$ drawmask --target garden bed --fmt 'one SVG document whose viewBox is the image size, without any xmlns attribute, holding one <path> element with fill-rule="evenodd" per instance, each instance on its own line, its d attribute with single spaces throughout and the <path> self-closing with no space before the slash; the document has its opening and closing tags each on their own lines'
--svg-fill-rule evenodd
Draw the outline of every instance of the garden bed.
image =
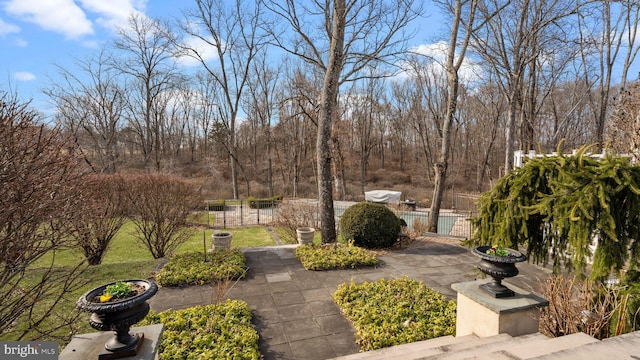
<svg viewBox="0 0 640 360">
<path fill-rule="evenodd" d="M 258 344 L 259 335 L 251 324 L 252 314 L 250 309 L 244 301 L 238 300 L 228 300 L 222 303 L 204 306 L 198 306 L 182 310 L 173 311 L 169 310 L 159 313 L 150 312 L 140 326 L 155 324 L 164 324 L 164 330 L 159 350 L 159 359 L 261 359 Z"/>
<path fill-rule="evenodd" d="M 356 341 L 360 346 L 361 351 L 367 351 L 449 335 L 455 335 L 456 311 L 456 302 L 447 300 L 443 295 L 427 287 L 423 283 L 404 277 L 400 279 L 387 280 L 383 279 L 375 282 L 357 285 L 353 282 L 350 284 L 342 283 L 333 295 L 334 300 L 341 309 L 343 313 L 353 324 L 356 329 Z"/>
<path fill-rule="evenodd" d="M 169 260 L 159 272 L 155 276 L 157 283 L 163 286 L 173 286 L 202 285 L 219 281 L 234 280 L 245 277 L 247 271 L 244 254 L 240 250 L 237 249 L 233 250 L 218 250 L 208 253 L 205 261 L 203 253 L 195 251 L 176 255 Z"/>
<path fill-rule="evenodd" d="M 304 245 L 297 247 L 295 251 L 295 255 L 307 270 L 323 270 L 340 269 L 355 268 L 363 266 L 373 266 L 378 265 L 379 261 L 374 253 L 365 249 L 356 246 L 351 243 L 346 244 L 336 243 L 335 244 L 323 245 L 316 244 Z"/>
</svg>

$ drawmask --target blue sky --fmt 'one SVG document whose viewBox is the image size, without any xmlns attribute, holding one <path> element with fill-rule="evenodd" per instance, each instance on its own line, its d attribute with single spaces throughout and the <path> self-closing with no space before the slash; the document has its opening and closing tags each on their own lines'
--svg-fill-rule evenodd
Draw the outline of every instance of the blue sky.
<svg viewBox="0 0 640 360">
<path fill-rule="evenodd" d="M 140 12 L 152 17 L 167 17 L 179 15 L 180 11 L 179 6 L 188 2 L 169 0 L 0 0 L 0 88 L 16 90 L 23 100 L 33 99 L 32 105 L 39 109 L 51 108 L 41 90 L 48 86 L 57 73 L 54 63 L 72 70 L 75 58 L 81 59 L 94 52 L 113 39 L 119 26 L 126 25 L 129 15 L 133 12 Z"/>
<path fill-rule="evenodd" d="M 19 96 L 24 100 L 32 99 L 32 106 L 48 114 L 52 114 L 52 107 L 41 90 L 49 86 L 58 73 L 54 63 L 73 71 L 75 59 L 84 59 L 90 54 L 96 52 L 115 37 L 118 27 L 126 26 L 129 15 L 133 12 L 138 12 L 154 18 L 180 17 L 182 8 L 193 6 L 193 1 L 179 0 L 0 0 L 0 89 L 17 91 Z M 428 39 L 434 39 L 435 32 L 440 26 L 437 15 L 432 15 L 427 19 L 418 19 L 417 25 L 420 30 L 413 46 L 428 43 Z"/>
</svg>

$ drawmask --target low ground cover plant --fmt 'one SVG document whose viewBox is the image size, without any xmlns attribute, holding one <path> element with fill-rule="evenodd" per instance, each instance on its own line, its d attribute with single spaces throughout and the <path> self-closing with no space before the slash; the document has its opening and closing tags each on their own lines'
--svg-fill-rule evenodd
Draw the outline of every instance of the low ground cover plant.
<svg viewBox="0 0 640 360">
<path fill-rule="evenodd" d="M 205 262 L 204 253 L 194 251 L 176 255 L 170 259 L 156 275 L 156 281 L 163 286 L 173 286 L 202 285 L 218 281 L 225 281 L 243 278 L 246 274 L 245 256 L 239 249 L 231 250 L 223 250 L 221 249 L 208 253 Z"/>
<path fill-rule="evenodd" d="M 150 312 L 139 326 L 162 323 L 165 327 L 160 345 L 159 359 L 261 359 L 258 344 L 259 335 L 251 324 L 252 314 L 250 309 L 244 301 L 238 300 L 228 300 L 222 303 L 204 306 L 198 306 L 182 310 L 173 311 L 169 310 L 161 313 Z"/>
<path fill-rule="evenodd" d="M 455 334 L 456 308 L 456 303 L 448 300 L 441 294 L 410 278 L 405 277 L 398 279 L 388 280 L 382 279 L 372 283 L 367 282 L 358 285 L 353 282 L 341 284 L 333 295 L 334 300 L 348 319 L 353 323 L 356 330 L 356 341 L 360 346 L 360 351 L 368 351 L 386 347 Z"/>
<path fill-rule="evenodd" d="M 356 246 L 351 242 L 346 244 L 338 243 L 325 245 L 317 244 L 304 245 L 296 248 L 295 255 L 307 270 L 322 270 L 339 269 L 354 268 L 362 266 L 373 266 L 378 265 L 379 261 L 374 253 L 365 249 Z"/>
</svg>

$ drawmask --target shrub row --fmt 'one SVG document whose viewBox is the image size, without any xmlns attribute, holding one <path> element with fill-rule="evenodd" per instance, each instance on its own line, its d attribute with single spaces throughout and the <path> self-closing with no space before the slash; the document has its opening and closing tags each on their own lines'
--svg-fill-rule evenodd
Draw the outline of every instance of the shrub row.
<svg viewBox="0 0 640 360">
<path fill-rule="evenodd" d="M 243 278 L 247 271 L 244 254 L 240 250 L 236 249 L 234 250 L 217 250 L 207 254 L 207 259 L 205 262 L 203 253 L 195 251 L 177 255 L 171 258 L 155 276 L 157 283 L 163 286 L 172 286 L 201 285 L 217 281 L 222 281 Z"/>
<path fill-rule="evenodd" d="M 249 196 L 248 201 L 250 208 L 254 209 L 258 209 L 274 207 L 275 206 L 281 201 L 282 201 L 283 197 L 279 195 L 269 198 L 260 198 L 250 197 Z"/>
<path fill-rule="evenodd" d="M 297 247 L 295 251 L 295 255 L 307 270 L 321 270 L 338 269 L 355 268 L 361 266 L 374 266 L 379 263 L 378 259 L 372 252 L 353 245 L 353 243 L 344 244 L 336 243 L 337 244 L 321 245 L 317 244 L 305 245 Z"/>
<path fill-rule="evenodd" d="M 414 342 L 442 336 L 455 334 L 456 312 L 456 302 L 447 300 L 443 295 L 427 287 L 422 283 L 405 277 L 388 281 L 384 279 L 374 282 L 357 285 L 352 281 L 350 285 L 345 283 L 341 284 L 333 295 L 335 301 L 347 318 L 352 321 L 356 330 L 356 341 L 360 346 L 362 351 L 368 351 L 390 346 Z"/>
<path fill-rule="evenodd" d="M 207 205 L 208 205 L 208 211 L 224 211 L 225 209 L 225 200 L 223 199 L 219 199 L 214 201 L 209 201 Z"/>
<path fill-rule="evenodd" d="M 252 315 L 249 307 L 244 301 L 236 300 L 228 300 L 222 303 L 204 306 L 198 306 L 182 310 L 161 312 L 161 313 L 150 312 L 140 325 L 161 324 L 165 326 L 158 355 L 161 360 L 170 359 L 261 359 L 258 344 L 259 335 L 251 324 Z"/>
</svg>

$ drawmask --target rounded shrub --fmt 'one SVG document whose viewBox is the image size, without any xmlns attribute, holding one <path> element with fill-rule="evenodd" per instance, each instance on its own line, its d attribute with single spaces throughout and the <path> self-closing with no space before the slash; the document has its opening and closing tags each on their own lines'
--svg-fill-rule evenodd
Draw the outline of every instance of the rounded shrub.
<svg viewBox="0 0 640 360">
<path fill-rule="evenodd" d="M 358 203 L 347 208 L 340 220 L 340 226 L 342 235 L 345 240 L 352 240 L 356 246 L 368 248 L 383 248 L 388 247 L 394 244 L 398 238 L 401 228 L 401 224 L 400 220 L 391 210 L 384 206 L 379 204 L 365 203 Z"/>
</svg>

